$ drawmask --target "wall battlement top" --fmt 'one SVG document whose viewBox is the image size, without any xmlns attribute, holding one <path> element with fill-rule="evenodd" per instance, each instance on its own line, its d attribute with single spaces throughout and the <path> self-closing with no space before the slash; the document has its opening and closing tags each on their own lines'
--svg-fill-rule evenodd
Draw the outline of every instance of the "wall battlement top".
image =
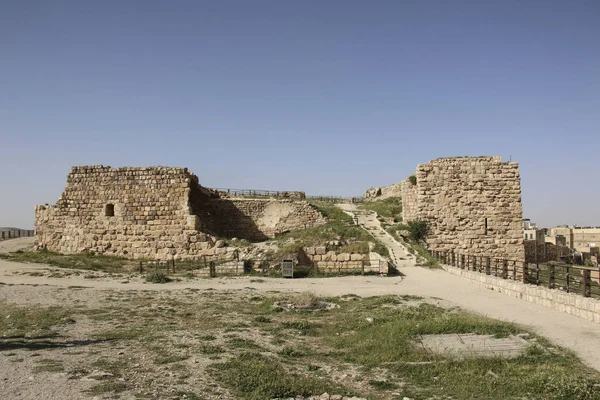
<svg viewBox="0 0 600 400">
<path fill-rule="evenodd" d="M 114 172 L 118 173 L 125 172 L 153 172 L 159 174 L 167 173 L 176 174 L 190 174 L 188 168 L 184 167 L 155 166 L 145 167 L 115 167 L 100 165 L 92 165 L 90 166 L 73 166 L 70 172 L 71 174 L 75 173 L 80 174 L 102 172 Z"/>
<path fill-rule="evenodd" d="M 450 163 L 459 162 L 478 161 L 487 162 L 502 163 L 502 156 L 457 156 L 455 157 L 444 157 L 435 159 L 430 161 L 429 163 Z"/>
</svg>

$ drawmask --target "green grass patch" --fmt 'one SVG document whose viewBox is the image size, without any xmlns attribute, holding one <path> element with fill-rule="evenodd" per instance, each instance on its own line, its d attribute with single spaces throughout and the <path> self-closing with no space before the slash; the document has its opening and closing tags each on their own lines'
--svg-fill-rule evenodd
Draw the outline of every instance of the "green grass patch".
<svg viewBox="0 0 600 400">
<path fill-rule="evenodd" d="M 340 385 L 322 378 L 302 375 L 288 370 L 276 359 L 267 357 L 257 353 L 243 353 L 230 361 L 215 366 L 217 378 L 236 394 L 236 398 L 251 400 L 260 400 L 278 398 L 289 398 L 299 396 L 307 396 L 318 395 L 326 392 L 344 395 L 352 395 L 349 391 Z"/>
<path fill-rule="evenodd" d="M 440 269 L 442 268 L 440 264 L 435 257 L 432 256 L 422 245 L 415 243 L 410 243 L 409 245 L 416 253 L 419 256 L 423 259 L 419 265 L 435 269 Z"/>
<path fill-rule="evenodd" d="M 278 241 L 294 240 L 296 245 L 301 247 L 322 245 L 333 240 L 344 240 L 351 244 L 355 242 L 375 242 L 371 235 L 363 229 L 353 224 L 352 218 L 338 207 L 329 203 L 318 201 L 311 201 L 311 204 L 318 208 L 320 212 L 328 218 L 327 223 L 316 227 L 299 230 L 276 236 Z"/>
<path fill-rule="evenodd" d="M 41 338 L 55 336 L 56 332 L 52 328 L 57 326 L 75 322 L 69 316 L 69 312 L 63 308 L 57 307 L 20 306 L 4 302 L 0 302 L 0 337 L 7 338 Z"/>
<path fill-rule="evenodd" d="M 46 250 L 39 250 L 41 251 L 19 252 L 0 254 L 0 258 L 6 259 L 12 261 L 46 264 L 62 268 L 67 268 L 118 273 L 130 272 L 136 265 L 134 261 L 120 257 L 103 255 L 96 255 L 89 253 L 70 254 L 66 255 Z"/>
<path fill-rule="evenodd" d="M 65 369 L 61 361 L 50 359 L 41 359 L 37 361 L 38 365 L 33 368 L 33 373 L 40 373 L 45 372 L 56 373 L 63 372 Z"/>
<path fill-rule="evenodd" d="M 182 361 L 187 359 L 191 357 L 188 355 L 186 355 L 164 354 L 166 355 L 161 355 L 157 356 L 154 360 L 155 365 L 161 365 L 174 363 Z"/>
<path fill-rule="evenodd" d="M 386 199 L 369 202 L 364 202 L 358 206 L 359 208 L 373 211 L 377 213 L 378 215 L 386 218 L 390 218 L 394 220 L 394 222 L 402 222 L 402 201 L 400 197 L 391 197 Z"/>
<path fill-rule="evenodd" d="M 109 382 L 103 382 L 99 384 L 93 386 L 86 392 L 93 396 L 103 395 L 109 393 L 120 393 L 125 391 L 129 388 L 125 383 L 108 381 Z"/>
</svg>

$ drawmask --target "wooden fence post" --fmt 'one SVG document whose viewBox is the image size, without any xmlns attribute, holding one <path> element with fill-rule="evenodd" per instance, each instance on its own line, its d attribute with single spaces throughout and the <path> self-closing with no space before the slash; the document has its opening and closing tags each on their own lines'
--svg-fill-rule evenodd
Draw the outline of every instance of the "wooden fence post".
<svg viewBox="0 0 600 400">
<path fill-rule="evenodd" d="M 528 282 L 528 264 L 525 262 L 523 262 L 523 270 L 522 283 L 527 284 Z"/>
<path fill-rule="evenodd" d="M 584 297 L 590 297 L 591 295 L 591 271 L 588 269 L 584 269 L 583 272 L 584 294 L 583 292 Z"/>
<path fill-rule="evenodd" d="M 486 275 L 491 275 L 491 259 L 488 255 L 488 257 L 486 257 L 486 261 L 485 270 Z"/>
</svg>

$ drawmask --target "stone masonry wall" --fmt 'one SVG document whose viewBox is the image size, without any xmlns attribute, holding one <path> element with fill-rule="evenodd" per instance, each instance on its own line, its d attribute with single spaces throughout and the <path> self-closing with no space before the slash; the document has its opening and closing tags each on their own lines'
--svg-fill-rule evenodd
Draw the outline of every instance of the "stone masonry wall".
<svg viewBox="0 0 600 400">
<path fill-rule="evenodd" d="M 208 225 L 212 231 L 221 236 L 253 240 L 263 240 L 280 233 L 317 226 L 326 222 L 322 214 L 313 206 L 305 201 L 265 199 L 249 199 L 234 198 L 230 199 L 216 199 L 210 200 L 208 205 L 213 219 Z"/>
<path fill-rule="evenodd" d="M 403 218 L 405 222 L 418 219 L 428 221 L 430 229 L 427 244 L 431 250 L 452 251 L 466 254 L 523 261 L 525 257 L 524 251 L 520 178 L 518 163 L 512 162 L 504 163 L 500 157 L 475 157 L 473 158 L 442 158 L 418 166 L 416 172 L 417 183 L 411 188 L 411 183 L 406 181 L 402 184 L 403 206 Z"/>
<path fill-rule="evenodd" d="M 133 258 L 143 258 L 161 260 L 194 258 L 224 252 L 214 235 L 253 239 L 264 239 L 279 233 L 321 224 L 326 221 L 319 211 L 305 201 L 265 199 L 220 199 L 217 191 L 202 187 L 198 182 L 198 178 L 185 168 L 158 167 L 138 168 L 114 168 L 102 166 L 72 167 L 67 179 L 67 186 L 55 206 L 36 206 L 35 219 L 37 241 L 50 250 L 63 253 L 75 253 L 87 251 Z"/>
<path fill-rule="evenodd" d="M 65 190 L 55 206 L 37 206 L 35 215 L 37 239 L 50 250 L 65 253 L 89 251 L 133 258 L 165 259 L 173 257 L 184 258 L 205 253 L 214 246 L 215 241 L 213 237 L 197 230 L 198 220 L 190 212 L 189 201 L 190 187 L 195 177 L 183 168 L 114 168 L 101 166 L 73 167 L 69 174 Z"/>
<path fill-rule="evenodd" d="M 413 184 L 407 179 L 400 183 L 400 190 L 402 201 L 402 221 L 406 222 L 419 219 L 418 210 L 418 195 L 417 186 Z"/>
<path fill-rule="evenodd" d="M 386 275 L 389 273 L 389 266 L 387 261 L 382 258 L 377 260 L 369 258 L 369 255 L 352 253 L 342 253 L 338 254 L 334 251 L 327 251 L 326 246 L 319 246 L 315 247 L 306 247 L 304 250 L 308 259 L 316 268 L 319 272 L 326 273 L 350 273 L 354 272 L 375 273 Z"/>
</svg>

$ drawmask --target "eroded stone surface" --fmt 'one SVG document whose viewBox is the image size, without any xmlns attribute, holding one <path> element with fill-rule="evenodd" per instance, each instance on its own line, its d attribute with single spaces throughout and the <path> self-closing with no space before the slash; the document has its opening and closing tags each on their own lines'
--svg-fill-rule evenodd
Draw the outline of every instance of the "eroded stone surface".
<svg viewBox="0 0 600 400">
<path fill-rule="evenodd" d="M 422 335 L 417 338 L 417 342 L 421 344 L 425 349 L 434 353 L 461 358 L 494 357 L 512 358 L 520 355 L 529 344 L 526 340 L 520 337 L 511 335 L 505 338 L 497 338 L 492 335 L 460 334 L 441 334 L 439 335 Z"/>
</svg>

